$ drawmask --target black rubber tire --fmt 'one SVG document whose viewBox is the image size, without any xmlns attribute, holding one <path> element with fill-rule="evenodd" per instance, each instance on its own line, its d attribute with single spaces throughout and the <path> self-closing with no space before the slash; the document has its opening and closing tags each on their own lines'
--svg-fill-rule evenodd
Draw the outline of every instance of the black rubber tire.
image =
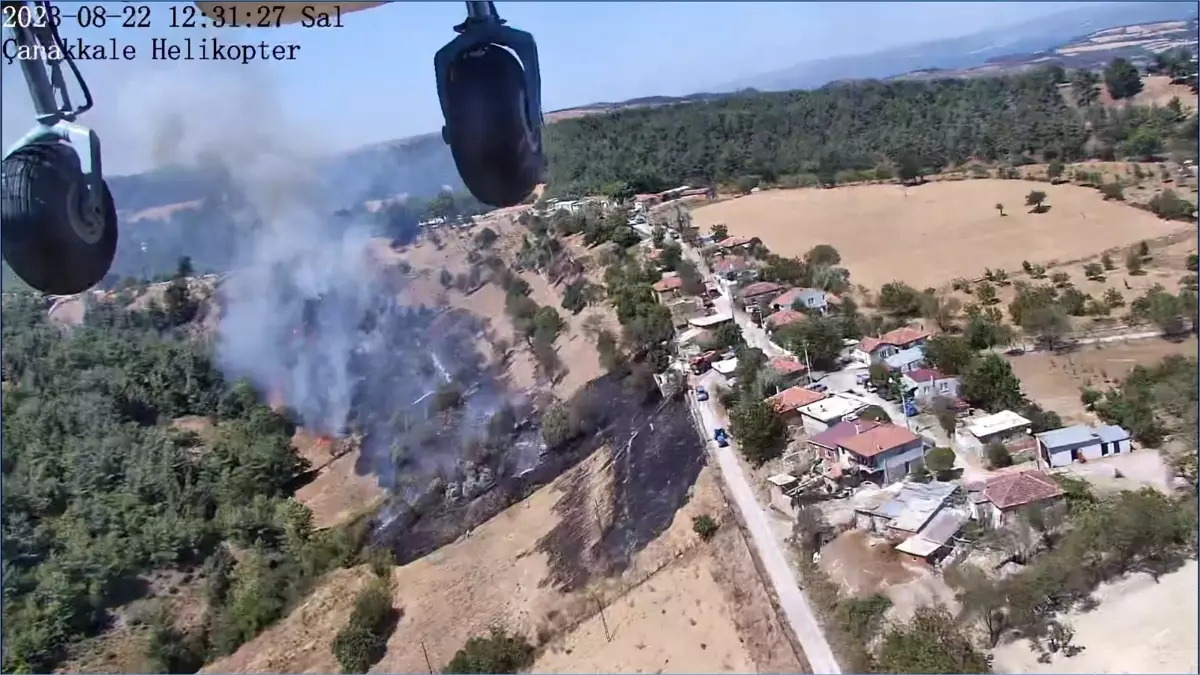
<svg viewBox="0 0 1200 675">
<path fill-rule="evenodd" d="M 116 210 L 107 184 L 103 184 L 104 222 L 100 235 L 95 242 L 86 241 L 71 225 L 68 196 L 72 194 L 86 195 L 86 185 L 77 154 L 66 144 L 33 144 L 22 148 L 3 160 L 0 176 L 0 252 L 12 271 L 34 289 L 48 294 L 67 295 L 83 292 L 97 283 L 109 272 L 115 255 L 118 233 Z"/>
<path fill-rule="evenodd" d="M 535 135 L 526 122 L 524 72 L 517 58 L 501 47 L 489 44 L 480 55 L 463 55 L 452 64 L 447 84 L 447 96 L 449 111 L 445 133 L 458 171 L 469 191 L 480 201 L 495 207 L 507 207 L 522 203 L 533 191 L 541 177 L 541 157 Z"/>
</svg>

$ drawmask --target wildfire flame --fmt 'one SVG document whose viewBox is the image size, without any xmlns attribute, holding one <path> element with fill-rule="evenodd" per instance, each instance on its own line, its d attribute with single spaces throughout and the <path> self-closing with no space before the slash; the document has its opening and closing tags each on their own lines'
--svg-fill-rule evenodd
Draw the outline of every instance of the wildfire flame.
<svg viewBox="0 0 1200 675">
<path fill-rule="evenodd" d="M 281 388 L 276 387 L 267 392 L 267 405 L 274 411 L 278 411 L 286 405 L 286 399 Z"/>
</svg>

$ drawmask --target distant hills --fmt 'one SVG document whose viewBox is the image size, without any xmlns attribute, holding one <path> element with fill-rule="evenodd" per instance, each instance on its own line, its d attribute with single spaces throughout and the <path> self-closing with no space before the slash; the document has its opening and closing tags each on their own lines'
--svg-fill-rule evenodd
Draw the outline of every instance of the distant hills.
<svg viewBox="0 0 1200 675">
<path fill-rule="evenodd" d="M 1178 20 L 1187 21 L 1197 17 L 1197 3 L 1165 2 L 1120 3 L 1074 8 L 1045 17 L 964 36 L 893 48 L 871 53 L 815 60 L 731 82 L 715 90 L 732 91 L 749 88 L 772 91 L 816 88 L 837 80 L 886 79 L 915 71 L 933 69 L 952 71 L 984 66 L 995 59 L 1011 55 L 1026 55 L 1048 51 L 1075 42 L 1081 37 L 1105 28 Z"/>
<path fill-rule="evenodd" d="M 993 76 L 1056 63 L 1068 69 L 1100 69 L 1117 57 L 1127 58 L 1140 67 L 1148 64 L 1155 53 L 1182 47 L 1197 53 L 1197 38 L 1200 22 L 1194 17 L 1189 20 L 1178 20 L 1129 25 L 1098 30 L 1064 44 L 1032 53 L 1012 54 L 991 58 L 984 65 L 959 69 L 931 68 L 904 74 L 891 79 L 925 79 L 951 77 Z"/>
<path fill-rule="evenodd" d="M 748 90 L 812 89 L 837 81 L 860 79 L 916 79 L 995 75 L 1057 61 L 1068 68 L 1100 67 L 1116 55 L 1143 61 L 1168 46 L 1197 45 L 1196 3 L 1148 2 L 1082 7 L 1021 24 L 961 37 L 861 55 L 820 59 L 732 83 L 709 92 L 678 97 L 650 96 L 619 102 L 599 102 L 545 113 L 548 122 L 629 109 L 710 101 Z M 158 262 L 173 265 L 175 249 L 186 248 L 200 263 L 227 259 L 233 242 L 221 234 L 240 231 L 231 213 L 242 200 L 241 188 L 220 168 L 167 167 L 140 174 L 107 178 L 123 221 L 116 271 L 122 274 L 160 273 Z M 320 165 L 332 208 L 351 208 L 364 202 L 405 196 L 430 197 L 445 187 L 463 189 L 449 151 L 437 132 L 366 146 L 327 157 Z M 145 266 L 146 248 L 152 249 L 155 265 Z M 198 229 L 206 230 L 203 245 L 197 244 Z"/>
</svg>

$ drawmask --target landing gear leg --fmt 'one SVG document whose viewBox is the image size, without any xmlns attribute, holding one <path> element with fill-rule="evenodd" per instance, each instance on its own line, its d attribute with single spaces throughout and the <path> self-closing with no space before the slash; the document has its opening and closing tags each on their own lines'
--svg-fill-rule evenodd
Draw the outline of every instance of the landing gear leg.
<svg viewBox="0 0 1200 675">
<path fill-rule="evenodd" d="M 5 153 L 0 174 L 0 253 L 13 271 L 36 290 L 52 294 L 80 293 L 100 281 L 111 267 L 117 244 L 117 219 L 112 197 L 102 175 L 100 140 L 93 131 L 75 122 L 76 117 L 92 107 L 92 97 L 77 67 L 68 56 L 62 60 L 36 60 L 19 62 L 37 112 L 38 125 Z M 33 53 L 48 53 L 53 45 L 66 54 L 56 28 L 48 23 L 39 27 L 13 27 L 9 29 L 16 44 Z M 71 103 L 61 64 L 67 64 L 83 92 L 84 104 L 77 107 Z M 49 16 L 49 2 L 3 2 L 4 6 L 32 6 L 35 16 Z"/>
<path fill-rule="evenodd" d="M 503 207 L 519 204 L 527 198 L 541 179 L 543 166 L 540 73 L 536 43 L 529 33 L 508 27 L 498 15 L 493 2 L 466 2 L 468 17 L 455 30 L 460 34 L 436 53 L 435 66 L 439 99 L 446 123 L 441 134 L 449 145 L 460 175 L 467 187 L 476 198 L 489 205 Z"/>
</svg>

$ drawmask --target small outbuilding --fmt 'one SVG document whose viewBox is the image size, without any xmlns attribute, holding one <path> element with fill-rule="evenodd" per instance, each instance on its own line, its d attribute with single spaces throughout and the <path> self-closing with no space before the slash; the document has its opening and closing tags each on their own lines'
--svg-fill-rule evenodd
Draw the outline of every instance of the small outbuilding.
<svg viewBox="0 0 1200 675">
<path fill-rule="evenodd" d="M 1096 427 L 1080 424 L 1071 426 L 1036 434 L 1036 438 L 1039 458 L 1051 467 L 1059 467 L 1082 461 L 1097 460 L 1103 457 L 1130 452 L 1132 448 L 1131 434 L 1118 425 L 1107 425 Z"/>
</svg>

